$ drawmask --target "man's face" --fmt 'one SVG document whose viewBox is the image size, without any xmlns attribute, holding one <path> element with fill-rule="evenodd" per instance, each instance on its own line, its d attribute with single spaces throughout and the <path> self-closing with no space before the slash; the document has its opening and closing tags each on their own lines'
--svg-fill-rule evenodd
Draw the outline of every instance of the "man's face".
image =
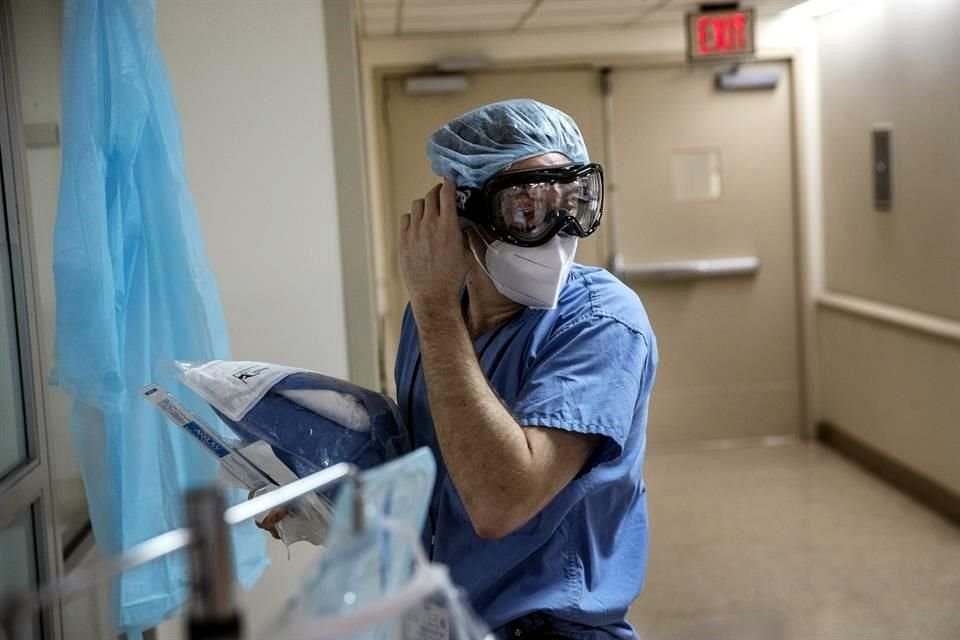
<svg viewBox="0 0 960 640">
<path fill-rule="evenodd" d="M 574 183 L 564 184 L 545 182 L 509 187 L 499 194 L 497 201 L 498 205 L 509 217 L 507 221 L 511 228 L 528 232 L 537 228 L 552 212 L 576 210 L 579 196 L 579 185 Z"/>
<path fill-rule="evenodd" d="M 528 188 L 516 187 L 514 191 L 510 196 L 513 200 L 513 209 L 516 219 L 517 227 L 530 229 L 535 225 L 535 221 L 541 217 L 543 212 L 537 210 L 547 207 L 554 209 L 562 205 L 563 200 L 576 197 L 576 193 L 566 193 L 561 185 L 544 185 L 538 188 L 539 193 L 530 193 Z M 561 153 L 551 152 L 516 162 L 503 169 L 500 173 L 562 166 L 570 164 L 571 160 Z M 477 230 L 491 244 L 495 239 L 486 232 L 481 230 Z"/>
<path fill-rule="evenodd" d="M 518 161 L 500 172 L 527 170 L 562 166 L 571 164 L 571 160 L 562 153 L 552 152 Z M 486 244 L 491 244 L 497 240 L 485 230 L 476 226 L 470 226 L 465 232 L 469 245 L 479 260 L 485 260 Z M 531 224 L 536 216 L 535 204 L 539 198 L 532 198 L 529 193 L 521 193 L 525 190 L 519 189 L 517 195 L 515 212 L 517 216 L 530 220 Z M 478 276 L 487 277 L 480 266 L 475 263 L 471 269 Z M 555 197 L 558 201 L 564 198 L 564 194 L 559 192 L 554 185 L 555 194 L 551 193 L 551 198 Z"/>
</svg>

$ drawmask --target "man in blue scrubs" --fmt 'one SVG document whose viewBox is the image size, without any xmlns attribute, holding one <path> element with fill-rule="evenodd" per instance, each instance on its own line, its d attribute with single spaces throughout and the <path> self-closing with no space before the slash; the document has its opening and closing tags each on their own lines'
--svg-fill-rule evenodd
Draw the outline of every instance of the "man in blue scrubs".
<svg viewBox="0 0 960 640">
<path fill-rule="evenodd" d="M 602 168 L 590 163 L 581 134 L 572 119 L 556 109 L 531 100 L 515 100 L 484 106 L 449 122 L 431 137 L 427 150 L 435 173 L 444 179 L 401 218 L 400 265 L 411 300 L 404 319 L 396 370 L 399 403 L 417 446 L 430 446 L 440 466 L 424 541 L 434 560 L 449 565 L 454 581 L 466 591 L 474 607 L 500 638 L 630 639 L 636 635 L 626 619 L 627 608 L 640 592 L 645 572 L 648 543 L 647 507 L 642 472 L 649 401 L 657 362 L 656 340 L 638 296 L 606 271 L 573 263 L 577 240 L 596 231 L 602 212 Z"/>
</svg>

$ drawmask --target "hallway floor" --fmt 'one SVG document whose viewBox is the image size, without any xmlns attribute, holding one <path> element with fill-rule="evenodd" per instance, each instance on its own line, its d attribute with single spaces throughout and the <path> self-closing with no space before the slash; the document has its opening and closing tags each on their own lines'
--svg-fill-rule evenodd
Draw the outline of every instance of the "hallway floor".
<svg viewBox="0 0 960 640">
<path fill-rule="evenodd" d="M 648 457 L 646 473 L 650 501 L 652 540 L 646 586 L 629 617 L 644 640 L 957 640 L 960 636 L 960 529 L 821 445 L 788 441 L 778 446 L 742 446 L 715 449 L 706 444 L 658 446 Z"/>
</svg>

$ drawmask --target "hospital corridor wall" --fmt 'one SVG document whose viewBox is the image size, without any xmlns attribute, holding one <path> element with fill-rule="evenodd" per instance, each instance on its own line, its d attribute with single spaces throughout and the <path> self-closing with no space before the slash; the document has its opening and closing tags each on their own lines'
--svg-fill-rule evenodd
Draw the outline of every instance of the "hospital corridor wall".
<svg viewBox="0 0 960 640">
<path fill-rule="evenodd" d="M 960 50 L 955 27 L 960 21 L 960 2 L 862 2 L 818 19 L 823 139 L 823 210 L 825 290 L 820 297 L 817 313 L 818 351 L 823 429 L 846 437 L 915 474 L 939 487 L 943 506 L 960 519 L 960 321 L 960 130 Z M 892 140 L 892 204 L 887 211 L 873 203 L 871 141 L 875 129 L 889 130 Z"/>
</svg>

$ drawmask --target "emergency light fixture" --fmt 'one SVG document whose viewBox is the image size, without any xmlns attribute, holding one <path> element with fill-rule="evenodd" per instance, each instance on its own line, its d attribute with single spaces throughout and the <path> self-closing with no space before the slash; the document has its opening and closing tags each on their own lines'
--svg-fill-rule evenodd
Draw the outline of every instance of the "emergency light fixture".
<svg viewBox="0 0 960 640">
<path fill-rule="evenodd" d="M 432 74 L 430 75 L 418 75 L 407 77 L 404 83 L 404 90 L 407 95 L 436 95 L 458 93 L 465 91 L 468 87 L 468 82 L 466 76 L 458 74 Z"/>
<path fill-rule="evenodd" d="M 780 71 L 775 68 L 761 68 L 751 69 L 737 68 L 730 71 L 716 73 L 716 88 L 721 91 L 740 91 L 775 90 L 780 80 Z"/>
</svg>

